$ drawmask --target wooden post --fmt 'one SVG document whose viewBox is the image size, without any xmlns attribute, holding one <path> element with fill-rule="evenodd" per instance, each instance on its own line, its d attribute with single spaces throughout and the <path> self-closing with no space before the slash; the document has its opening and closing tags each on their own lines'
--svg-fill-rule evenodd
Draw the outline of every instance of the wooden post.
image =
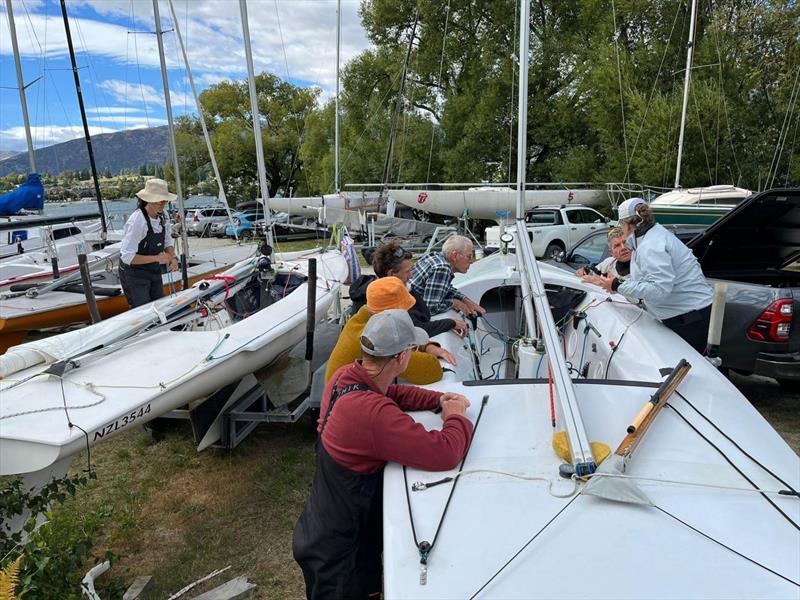
<svg viewBox="0 0 800 600">
<path fill-rule="evenodd" d="M 98 309 L 91 282 L 91 278 L 87 262 L 87 258 L 85 254 L 79 254 L 78 259 L 82 283 L 91 319 L 92 325 L 101 321 L 101 317 Z"/>
</svg>

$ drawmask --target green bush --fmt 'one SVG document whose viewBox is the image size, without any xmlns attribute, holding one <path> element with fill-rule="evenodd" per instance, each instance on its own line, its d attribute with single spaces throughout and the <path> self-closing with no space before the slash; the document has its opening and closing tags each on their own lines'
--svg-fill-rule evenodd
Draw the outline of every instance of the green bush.
<svg viewBox="0 0 800 600">
<path fill-rule="evenodd" d="M 73 498 L 81 487 L 85 486 L 94 473 L 52 480 L 34 495 L 24 488 L 22 480 L 17 478 L 5 482 L 0 492 L 0 519 L 4 524 L 0 529 L 0 571 L 22 555 L 17 594 L 22 598 L 49 600 L 79 600 L 81 596 L 81 580 L 92 564 L 115 558 L 107 551 L 101 558 L 92 555 L 96 535 L 111 515 L 107 510 L 70 511 L 53 511 L 59 506 Z M 103 598 L 120 598 L 125 590 L 119 579 L 98 586 Z M 21 530 L 13 532 L 8 527 L 9 520 L 29 514 Z"/>
</svg>

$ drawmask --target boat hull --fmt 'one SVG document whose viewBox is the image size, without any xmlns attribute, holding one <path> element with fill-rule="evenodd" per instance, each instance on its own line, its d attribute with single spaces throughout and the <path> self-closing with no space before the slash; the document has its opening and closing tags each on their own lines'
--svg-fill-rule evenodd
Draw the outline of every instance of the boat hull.
<svg viewBox="0 0 800 600">
<path fill-rule="evenodd" d="M 389 197 L 408 207 L 425 212 L 447 216 L 460 217 L 467 211 L 469 218 L 502 221 L 514 218 L 517 194 L 516 190 L 487 188 L 478 190 L 390 190 Z M 608 198 L 605 189 L 547 189 L 526 191 L 525 210 L 544 205 L 566 205 L 577 204 L 599 208 L 608 204 Z"/>
</svg>

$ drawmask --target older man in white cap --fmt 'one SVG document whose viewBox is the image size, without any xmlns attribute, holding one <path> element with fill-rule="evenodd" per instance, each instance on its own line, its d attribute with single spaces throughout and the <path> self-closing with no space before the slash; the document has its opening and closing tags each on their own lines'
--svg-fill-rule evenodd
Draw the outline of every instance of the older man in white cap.
<svg viewBox="0 0 800 600">
<path fill-rule="evenodd" d="M 628 298 L 643 299 L 646 309 L 701 353 L 705 350 L 713 295 L 713 290 L 706 280 L 695 256 L 678 238 L 654 220 L 650 206 L 640 198 L 633 198 L 625 201 L 618 206 L 619 221 L 628 236 L 626 244 L 633 252 L 629 277 L 624 281 L 614 277 L 585 277 L 584 280 L 600 285 L 609 291 L 618 292 Z"/>
<path fill-rule="evenodd" d="M 164 214 L 164 209 L 167 204 L 176 198 L 175 194 L 169 193 L 167 184 L 163 179 L 153 179 L 146 180 L 145 187 L 136 194 L 138 200 L 137 207 L 125 223 L 120 254 L 119 273 L 123 291 L 131 308 L 145 304 L 163 296 L 162 264 L 170 271 L 177 271 L 178 263 L 173 246 L 170 221 Z"/>
<path fill-rule="evenodd" d="M 406 311 L 390 309 L 372 316 L 361 334 L 363 361 L 349 364 L 336 371 L 324 393 L 320 413 L 316 470 L 309 499 L 295 527 L 293 539 L 293 554 L 303 571 L 308 599 L 381 597 L 381 526 L 383 471 L 387 460 L 427 470 L 446 470 L 456 466 L 468 449 L 474 426 L 464 414 L 470 402 L 461 394 L 436 392 L 413 386 L 392 384 L 393 380 L 406 369 L 413 348 L 426 342 L 428 335 L 415 325 Z M 442 428 L 428 431 L 404 411 L 441 409 Z"/>
</svg>

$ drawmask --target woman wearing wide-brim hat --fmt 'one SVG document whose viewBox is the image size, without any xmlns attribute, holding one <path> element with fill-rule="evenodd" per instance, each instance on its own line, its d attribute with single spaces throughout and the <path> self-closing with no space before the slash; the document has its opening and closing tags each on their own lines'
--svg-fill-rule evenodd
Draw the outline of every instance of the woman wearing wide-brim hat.
<svg viewBox="0 0 800 600">
<path fill-rule="evenodd" d="M 163 294 L 162 274 L 164 266 L 170 271 L 177 271 L 178 263 L 173 246 L 171 223 L 164 213 L 165 206 L 176 198 L 175 194 L 169 193 L 167 183 L 161 179 L 151 179 L 145 182 L 145 187 L 136 194 L 138 200 L 137 207 L 125 223 L 122 241 L 119 268 L 120 280 L 129 305 L 133 308 L 161 298 Z"/>
</svg>

